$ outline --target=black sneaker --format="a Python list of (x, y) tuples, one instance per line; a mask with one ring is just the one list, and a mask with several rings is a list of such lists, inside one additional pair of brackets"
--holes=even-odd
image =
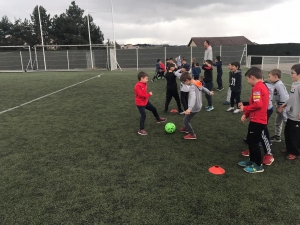
[(224, 90), (224, 87), (223, 87), (218, 90), (220, 91)]
[(166, 114), (169, 112), (166, 110), (162, 111)]
[(273, 142), (281, 142), (280, 136), (276, 135), (273, 136), (269, 139)]

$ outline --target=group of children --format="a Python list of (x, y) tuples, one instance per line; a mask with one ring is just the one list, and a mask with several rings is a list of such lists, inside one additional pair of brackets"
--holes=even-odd
[[(270, 146), (272, 141), (279, 143), (283, 122), (286, 122), (284, 133), (286, 142), (286, 148), (283, 152), (287, 152), (287, 159), (292, 160), (300, 157), (300, 64), (294, 65), (291, 69), (291, 75), (293, 84), (289, 95), (284, 85), (281, 80), (281, 71), (276, 69), (269, 72), (268, 79), (273, 84), (267, 84), (263, 78), (263, 73), (260, 68), (254, 67), (250, 68), (245, 74), (247, 81), (252, 87), (252, 91), (249, 102), (241, 102), (240, 98), (242, 87), (242, 77), (239, 62), (233, 62), (228, 66), (230, 70), (229, 78), (230, 80), (230, 108), (226, 111), (243, 112), (242, 121), (250, 120), (246, 141), (249, 147), (248, 151), (243, 151), (242, 155), (250, 157), (249, 160), (240, 162), (239, 165), (245, 167), (244, 170), (249, 173), (264, 172), (262, 164), (271, 165), (274, 160)], [(165, 106), (165, 112), (168, 112), (168, 107), (171, 100), (174, 96), (179, 112), (185, 115), (183, 122), (184, 126), (179, 130), (186, 134), (183, 139), (197, 139), (196, 135), (191, 125), (191, 119), (202, 109), (202, 92), (204, 92), (208, 101), (207, 111), (213, 110), (211, 97), (215, 94), (212, 90), (213, 85), (212, 76), (212, 66), (220, 67), (220, 63), (207, 60), (201, 68), (205, 71), (203, 79), (191, 75), (190, 67), (183, 59), (182, 64), (180, 69), (173, 61), (167, 63), (167, 72), (164, 76), (167, 81), (167, 90)], [(144, 128), (144, 123), (146, 116), (145, 109), (152, 111), (158, 123), (167, 121), (159, 116), (155, 107), (150, 103), (148, 99), (153, 93), (147, 91), (148, 76), (145, 72), (141, 72), (137, 75), (139, 81), (134, 88), (136, 103), (141, 115), (139, 134), (144, 135), (148, 135)], [(276, 104), (275, 135), (270, 138), (267, 127), (268, 121), (273, 111), (272, 99), (274, 94)], [(222, 82), (222, 70), (218, 69), (218, 90), (223, 90)], [(181, 105), (177, 87), (176, 78), (180, 78), (181, 100)], [(260, 149), (260, 144), (262, 145), (265, 153), (263, 160)], [(194, 62), (194, 68), (197, 68), (197, 62)], [(234, 110), (234, 104), (238, 107)]]

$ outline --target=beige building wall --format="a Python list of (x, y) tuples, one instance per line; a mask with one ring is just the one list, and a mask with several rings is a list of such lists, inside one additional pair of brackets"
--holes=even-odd
[(192, 47), (197, 47), (197, 46), (193, 40), (189, 46)]

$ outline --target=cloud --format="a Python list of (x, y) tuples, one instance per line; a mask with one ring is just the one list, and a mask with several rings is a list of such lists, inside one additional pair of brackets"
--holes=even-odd
[(263, 10), (272, 7), (272, 6), (286, 1), (287, 0), (260, 1), (262, 0), (218, 0), (214, 1), (200, 0), (190, 0), (185, 2), (181, 0), (164, 1), (158, 0), (145, 1), (143, 0), (135, 1), (137, 0), (127, 0), (126, 3), (122, 0), (114, 0), (113, 2), (115, 10), (116, 21), (121, 21), (124, 23), (147, 24), (157, 22), (172, 21), (177, 19), (181, 19), (197, 17), (211, 17), (224, 15), (234, 13), (257, 11)]
[[(259, 43), (278, 42), (298, 42), (296, 37), (300, 35), (294, 24), (298, 19), (298, 14), (297, 10), (300, 6), (299, 0), (274, 0), (270, 1), (256, 0), (217, 0), (213, 1), (201, 0), (191, 0), (187, 1), (177, 0), (168, 1), (154, 0), (149, 1), (141, 0), (113, 0), (115, 25), (116, 40), (122, 44), (130, 43), (134, 44), (138, 43), (175, 44), (187, 44), (192, 36), (225, 36), (242, 35), (247, 37), (251, 40)], [(88, 6), (85, 0), (75, 0), (76, 4), (81, 8), (85, 10), (88, 8), (95, 21), (100, 27), (106, 38), (113, 39), (112, 21), (110, 0), (88, 0)], [(0, 14), (8, 16), (12, 21), (16, 18), (28, 18), (34, 8), (37, 4), (37, 0), (24, 2), (19, 0), (0, 1)], [(38, 0), (41, 5), (52, 15), (64, 13), (73, 0), (48, 1), (44, 0)]]

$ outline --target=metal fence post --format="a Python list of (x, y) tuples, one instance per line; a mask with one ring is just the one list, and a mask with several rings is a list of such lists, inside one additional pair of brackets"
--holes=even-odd
[(248, 46), (249, 45), (245, 44), (246, 54), (246, 58), (248, 55)]
[(222, 45), (220, 45), (220, 58), (222, 55)]
[(264, 57), (263, 55), (262, 60), (261, 70), (263, 70), (264, 64)]
[(166, 58), (167, 52), (166, 51), (166, 47), (164, 47), (165, 54), (165, 58), (164, 62), (165, 60), (165, 66), (166, 64)]
[(190, 47), (191, 49), (191, 64), (190, 65), (194, 64), (193, 63), (193, 55), (192, 46)]
[(23, 64), (22, 52), (20, 50), (20, 57), (21, 63), (22, 71), (24, 71)]
[(67, 58), (68, 66), (68, 70), (70, 70), (69, 56), (69, 53), (67, 49)]
[(29, 54), (31, 67), (31, 70), (33, 70), (33, 65), (32, 61), (31, 48), (29, 44)]
[(34, 46), (35, 50), (35, 56), (37, 71), (38, 69), (38, 60), (37, 55), (36, 46)]
[(280, 57), (278, 57), (277, 68), (278, 70), (280, 66)]
[(110, 66), (109, 56), (108, 47), (108, 43), (106, 46), (106, 55), (107, 53), (106, 58), (107, 56), (106, 61), (106, 70), (109, 70)]
[(139, 68), (139, 61), (138, 48), (136, 48), (136, 52), (137, 60), (137, 72)]

